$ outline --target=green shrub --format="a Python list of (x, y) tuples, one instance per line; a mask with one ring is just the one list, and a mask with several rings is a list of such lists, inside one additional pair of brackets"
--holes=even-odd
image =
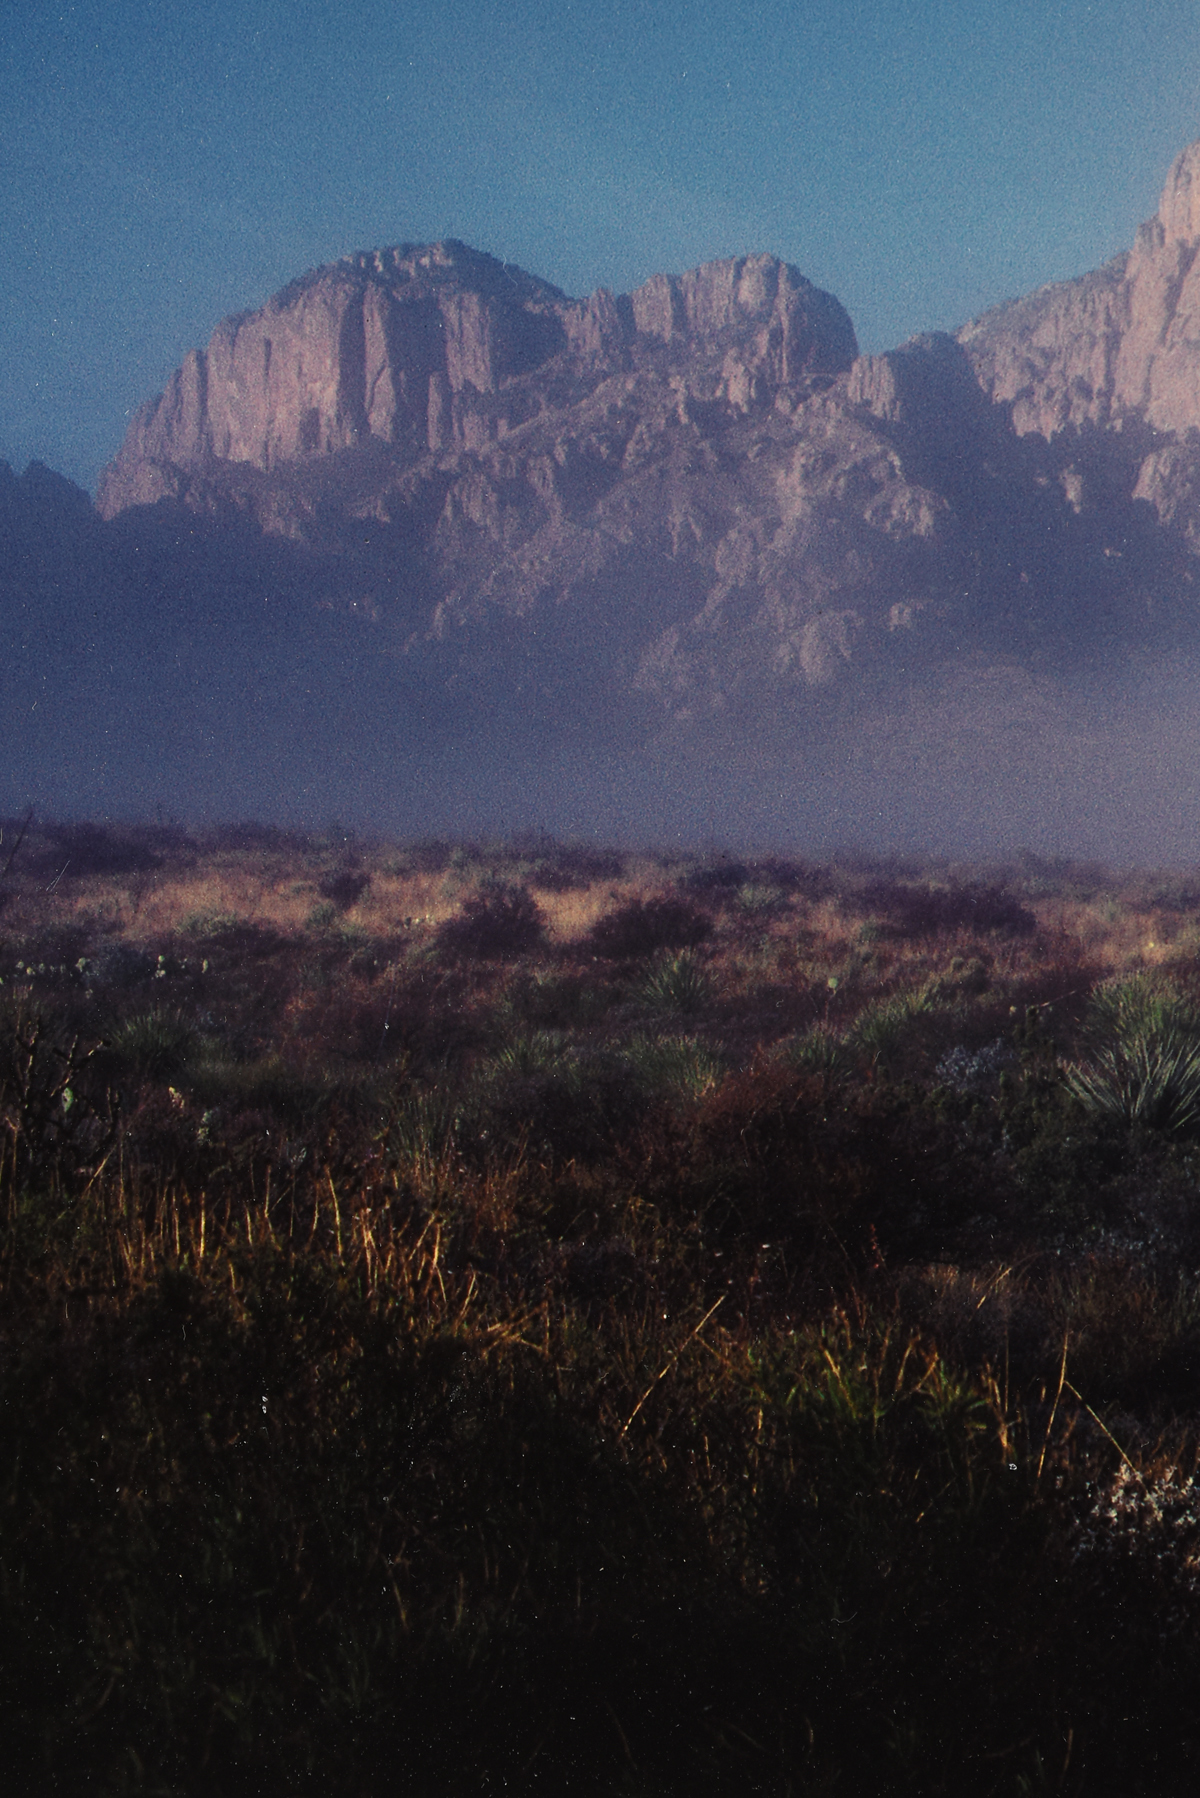
[(699, 1098), (710, 1092), (723, 1078), (726, 1067), (721, 1057), (709, 1047), (688, 1036), (635, 1038), (624, 1051), (623, 1059), (640, 1083), (653, 1091), (666, 1091), (690, 1098)]
[(1068, 1066), (1064, 1076), (1069, 1092), (1091, 1113), (1116, 1119), (1125, 1125), (1174, 1132), (1191, 1131), (1200, 1121), (1200, 1043), (1181, 1031), (1170, 1029), (1154, 1034), (1138, 1035), (1100, 1050), (1089, 1064)]
[(613, 1005), (618, 993), (612, 986), (596, 980), (539, 969), (513, 982), (504, 995), (502, 1010), (507, 1017), (535, 1027), (566, 1028), (585, 1028), (598, 1022)]
[(845, 1039), (835, 1030), (824, 1024), (817, 1024), (787, 1044), (783, 1052), (786, 1060), (799, 1072), (816, 1074), (831, 1078), (840, 1078), (850, 1074), (854, 1065), (854, 1056)]
[(1086, 1062), (1069, 1065), (1064, 1073), (1068, 1091), (1093, 1115), (1112, 1118), (1131, 1128), (1139, 1127), (1173, 1133), (1191, 1131), (1200, 1121), (1200, 1016), (1190, 1001), (1169, 985), (1142, 978), (1108, 984), (1093, 994), (1085, 1027), (1087, 1039), (1097, 1045)]
[(924, 991), (910, 991), (891, 996), (868, 1005), (855, 1020), (849, 1039), (854, 1047), (868, 1058), (873, 1066), (890, 1067), (896, 1060), (902, 1048), (912, 1037), (915, 1023), (930, 1013), (932, 1004)]
[(559, 1032), (537, 1031), (516, 1038), (495, 1054), (487, 1065), (487, 1071), (501, 1079), (522, 1078), (546, 1074), (566, 1075), (572, 1073), (577, 1065), (569, 1053), (566, 1038)]

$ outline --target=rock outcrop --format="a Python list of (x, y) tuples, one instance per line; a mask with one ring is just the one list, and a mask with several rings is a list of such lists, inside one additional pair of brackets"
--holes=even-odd
[(997, 308), (966, 325), (958, 334), (985, 392), (993, 400), (1010, 406), (1015, 430), (1050, 436), (1090, 426), (1120, 430), (1142, 425), (1156, 432), (1177, 433), (1200, 425), (1200, 146), (1193, 144), (1177, 158), (1168, 175), (1157, 215), (1141, 227), (1132, 250), (1082, 278), (1041, 289), (1029, 297)]
[(1191, 552), (1200, 546), (1200, 456), (1187, 434), (1200, 420), (1200, 145), (1172, 168), (1159, 211), (1131, 252), (1098, 272), (988, 313), (953, 336), (925, 335), (887, 354), (859, 358), (852, 323), (837, 300), (767, 255), (711, 263), (680, 276), (657, 275), (627, 297), (600, 291), (583, 300), (455, 242), (363, 253), (300, 278), (259, 310), (226, 320), (138, 415), (101, 484), (98, 508), (111, 521), (159, 501), (222, 528), (231, 522), (319, 559), (319, 590), (372, 624), (381, 654), (419, 685), (485, 696), (488, 704), (541, 704), (553, 718), (632, 718), (643, 732), (770, 713), (876, 669), (928, 667), (947, 654), (1082, 656), (1095, 641), (1136, 640), (1190, 606)]
[(941, 816), (949, 843), (981, 825), (1033, 841), (1051, 790), (1057, 841), (1195, 847), (1200, 795), (1182, 812), (1200, 720), (1184, 729), (1200, 659), (1200, 144), (1175, 162), (1157, 215), (1108, 267), (881, 355), (861, 357), (841, 304), (772, 256), (739, 258), (582, 300), (455, 242), (364, 253), (301, 278), (259, 310), (226, 320), (134, 420), (91, 513), (84, 497), (35, 467), (18, 480), (0, 464), (0, 684), (8, 732), (8, 807), (188, 806), (222, 815), (353, 815), (415, 830), (531, 823), (653, 834), (823, 831), (901, 843)]
[(456, 242), (362, 253), (297, 280), (259, 311), (223, 320), (206, 350), (191, 352), (164, 392), (137, 412), (120, 455), (102, 477), (98, 505), (105, 516), (185, 490), (187, 476), (234, 464), (264, 471), (364, 444), (383, 446), (404, 466), (431, 452), (476, 450), (621, 368), (703, 364), (713, 391), (740, 409), (771, 400), (780, 389), (847, 368), (857, 352), (852, 325), (839, 303), (775, 258), (759, 256), (707, 265), (679, 278), (657, 275), (631, 296), (615, 297), (603, 290), (577, 302), (550, 285)]

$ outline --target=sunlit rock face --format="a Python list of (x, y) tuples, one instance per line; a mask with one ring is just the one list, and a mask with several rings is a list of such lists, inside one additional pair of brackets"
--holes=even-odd
[(923, 349), (862, 365), (846, 310), (787, 264), (765, 254), (710, 263), (679, 276), (657, 275), (631, 295), (572, 300), (551, 285), (454, 242), (365, 253), (302, 277), (259, 311), (226, 320), (136, 418), (100, 485), (99, 508), (107, 518), (164, 499), (209, 516), (247, 515), (267, 533), (326, 546), (370, 530), (379, 577), (419, 561), (423, 594), (383, 602), (410, 652), (421, 642), (470, 648), (489, 619), (526, 620), (540, 659), (619, 665), (623, 691), (675, 717), (720, 711), (747, 682), (827, 685), (875, 638), (920, 615), (939, 584), (934, 564), (953, 507), (906, 470), (898, 438), (929, 415), (929, 381), (944, 398), (948, 346), (959, 391), (979, 407), (967, 362), (947, 339), (936, 356)]
[(456, 829), (535, 822), (554, 828), (919, 841), (1088, 843), (1149, 854), (1168, 834), (1193, 860), (1200, 829), (1195, 672), (1200, 652), (1200, 145), (1172, 168), (1158, 214), (1109, 267), (880, 355), (861, 356), (843, 306), (774, 256), (748, 255), (584, 300), (456, 242), (367, 252), (303, 276), (260, 309), (224, 321), (137, 416), (99, 491), (103, 523), (44, 471), (0, 472), (0, 703), (22, 723), (9, 740), (9, 808), (191, 803), (241, 815), (343, 815)]
[(206, 351), (191, 352), (162, 395), (139, 410), (121, 453), (103, 478), (99, 505), (106, 515), (180, 489), (185, 475), (231, 462), (267, 472), (288, 463), (369, 443), (388, 447), (401, 462), (417, 461), (428, 452), (478, 449), (617, 372), (646, 364), (684, 366), (706, 389), (737, 407), (770, 402), (780, 389), (847, 368), (857, 351), (852, 326), (840, 304), (777, 259), (761, 256), (708, 264), (681, 277), (656, 276), (630, 297), (600, 291), (578, 302), (548, 284), (455, 242), (362, 253), (301, 278), (259, 310), (220, 323)]
[(1169, 172), (1157, 215), (1140, 228), (1134, 248), (1097, 271), (997, 308), (966, 325), (958, 335), (988, 396), (1011, 406), (1015, 429), (1050, 437), (1070, 427), (1146, 425), (1159, 432), (1183, 432), (1200, 422), (1200, 143), (1183, 150)]
[(839, 301), (774, 256), (752, 255), (652, 278), (631, 295), (573, 299), (545, 281), (454, 241), (365, 252), (302, 276), (260, 309), (225, 320), (137, 416), (100, 485), (99, 511), (124, 530), (147, 506), (290, 545), (321, 562), (320, 592), (373, 630), (384, 662), (420, 684), (519, 712), (531, 707), (559, 730), (590, 719), (599, 734), (787, 731), (832, 692), (929, 677), (951, 659), (1004, 657), (1055, 666), (1190, 629), (1194, 553), (1200, 546), (1200, 458), (1187, 433), (1200, 422), (1200, 307), (1192, 267), (1200, 237), (1200, 146), (1177, 159), (1159, 209), (1131, 252), (1098, 272), (985, 315), (957, 335), (926, 334), (884, 355), (859, 357), (852, 323)]

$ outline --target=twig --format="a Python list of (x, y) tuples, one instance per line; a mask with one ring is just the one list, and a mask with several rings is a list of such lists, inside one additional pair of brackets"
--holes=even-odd
[(676, 1365), (684, 1350), (699, 1334), (707, 1322), (723, 1302), (727, 1295), (723, 1294), (708, 1310), (692, 1332), (669, 1359), (638, 1401), (619, 1433), (618, 1441), (622, 1440), (633, 1422), (657, 1386)]
[(6, 861), (3, 869), (0, 873), (0, 879), (7, 876), (24, 839), (33, 817), (33, 808), (30, 807), (21, 826), (15, 843)]
[(1085, 1401), (1070, 1381), (1064, 1381), (1066, 1389), (1072, 1393), (1117, 1450), (1125, 1464), (1138, 1479), (1142, 1478), (1140, 1471), (1136, 1468), (1125, 1451), (1102, 1420), (1086, 1400)]
[(1064, 1330), (1064, 1340), (1058, 1385), (1047, 1426), (1038, 1464), (1036, 1478), (1040, 1481), (1044, 1463), (1061, 1395), (1066, 1383), (1065, 1372), (1068, 1350), (1069, 1332)]

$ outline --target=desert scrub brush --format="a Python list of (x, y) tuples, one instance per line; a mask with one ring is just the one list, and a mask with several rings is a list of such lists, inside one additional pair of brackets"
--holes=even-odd
[(147, 1077), (164, 1077), (180, 1073), (195, 1056), (201, 1045), (199, 1034), (180, 1013), (158, 1006), (130, 1015), (111, 1030), (107, 1038), (108, 1048), (136, 1074)]
[(1200, 1044), (1200, 1014), (1193, 1002), (1170, 981), (1148, 978), (1144, 975), (1105, 983), (1095, 989), (1090, 998), (1085, 1024), (1085, 1035), (1100, 1046), (1113, 1039), (1128, 1044), (1138, 1040), (1161, 1036), (1170, 1031), (1186, 1035)]
[(569, 1051), (567, 1039), (561, 1032), (540, 1030), (517, 1036), (494, 1055), (486, 1065), (486, 1071), (501, 1080), (526, 1079), (549, 1075), (571, 1076), (577, 1073), (577, 1064)]
[(850, 1033), (850, 1040), (856, 1050), (868, 1058), (872, 1066), (888, 1065), (896, 1058), (904, 1042), (910, 1035), (917, 1020), (929, 1014), (934, 1007), (929, 993), (923, 989), (894, 995), (870, 1004), (859, 1014)]
[(828, 1079), (839, 1079), (848, 1076), (854, 1068), (854, 1057), (846, 1042), (839, 1033), (826, 1024), (817, 1024), (788, 1043), (784, 1051), (784, 1059), (799, 1072), (820, 1075)]

